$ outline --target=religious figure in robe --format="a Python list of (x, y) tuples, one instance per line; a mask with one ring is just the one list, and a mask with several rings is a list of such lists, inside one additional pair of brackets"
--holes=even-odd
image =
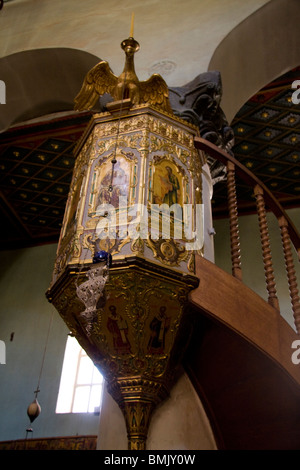
[(167, 203), (170, 207), (172, 204), (176, 204), (179, 202), (178, 193), (180, 187), (178, 179), (169, 166), (166, 166), (167, 176), (167, 177), (164, 182), (165, 193), (163, 199), (163, 203)]
[(114, 347), (118, 353), (131, 353), (131, 347), (128, 338), (128, 325), (126, 320), (121, 315), (117, 313), (116, 307), (112, 305), (109, 307), (109, 311), (110, 311), (107, 323), (107, 327), (111, 334), (112, 334)]
[[(110, 204), (117, 209), (119, 206), (119, 196), (128, 196), (129, 178), (129, 170), (127, 167), (126, 162), (121, 164), (125, 167), (125, 170), (122, 166), (118, 160), (114, 167), (112, 175), (110, 168), (107, 172), (101, 181), (99, 191), (97, 205)], [(110, 185), (112, 185), (111, 192), (110, 189)]]
[(166, 315), (166, 306), (161, 306), (158, 315), (153, 318), (150, 324), (150, 328), (151, 332), (150, 337), (148, 344), (148, 352), (152, 354), (154, 353), (159, 354), (163, 354), (165, 349), (165, 337), (170, 325), (170, 319)]

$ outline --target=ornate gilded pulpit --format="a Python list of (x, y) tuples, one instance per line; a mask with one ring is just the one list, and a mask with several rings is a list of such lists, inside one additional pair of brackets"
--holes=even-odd
[(126, 58), (124, 70), (119, 78), (114, 75), (106, 62), (102, 61), (87, 74), (81, 90), (75, 100), (77, 110), (91, 109), (100, 96), (106, 98), (105, 111), (94, 114), (75, 150), (76, 161), (60, 237), (52, 280), (47, 295), (73, 334), (106, 379), (109, 392), (122, 410), (126, 421), (129, 449), (145, 449), (148, 428), (152, 412), (157, 405), (168, 396), (190, 336), (191, 325), (187, 304), (188, 293), (199, 284), (194, 269), (195, 253), (203, 253), (202, 173), (203, 157), (194, 147), (194, 137), (199, 134), (197, 127), (174, 115), (169, 103), (167, 85), (158, 74), (143, 82), (138, 81), (134, 68), (134, 54), (139, 48), (139, 43), (131, 37), (121, 42)]

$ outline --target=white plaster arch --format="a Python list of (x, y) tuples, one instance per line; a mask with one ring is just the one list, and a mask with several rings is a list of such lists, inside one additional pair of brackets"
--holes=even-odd
[(244, 103), (259, 90), (273, 80), (300, 64), (300, 37), (299, 33), (300, 15), (300, 0), (272, 0), (244, 20), (227, 35), (217, 47), (208, 66), (208, 70), (217, 70), (221, 73), (223, 88), (222, 106), (229, 123)]
[(65, 111), (71, 111), (74, 107), (74, 98), (80, 89), (85, 75), (100, 59), (90, 53), (70, 48), (45, 48), (19, 52), (0, 59), (1, 78), (6, 86), (6, 104), (0, 107), (0, 133), (15, 124), (49, 114)]

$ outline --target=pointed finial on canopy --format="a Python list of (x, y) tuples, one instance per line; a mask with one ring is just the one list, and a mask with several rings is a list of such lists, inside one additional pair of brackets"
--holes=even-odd
[(134, 37), (134, 12), (132, 12), (131, 20), (131, 24), (130, 33), (129, 37), (132, 38)]

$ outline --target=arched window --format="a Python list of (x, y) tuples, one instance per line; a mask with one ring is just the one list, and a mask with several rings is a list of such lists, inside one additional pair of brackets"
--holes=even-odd
[(101, 406), (102, 396), (104, 381), (103, 377), (74, 337), (68, 336), (65, 352), (56, 409), (56, 413), (99, 413)]

